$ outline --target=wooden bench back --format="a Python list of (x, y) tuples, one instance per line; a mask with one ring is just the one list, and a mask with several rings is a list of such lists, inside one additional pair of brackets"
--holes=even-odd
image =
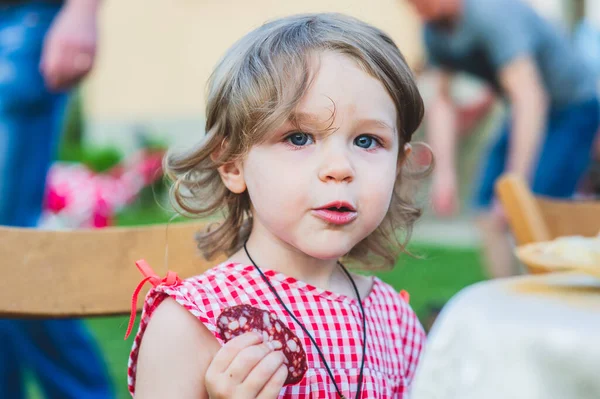
[[(33, 316), (60, 317), (124, 314), (130, 313), (132, 292), (143, 277), (135, 265), (135, 261), (144, 258), (159, 276), (164, 277), (167, 271), (165, 265), (165, 246), (168, 238), (168, 267), (183, 278), (199, 274), (223, 259), (208, 262), (198, 253), (194, 234), (204, 227), (204, 223), (193, 222), (171, 224), (167, 231), (167, 225), (157, 225), (128, 228), (120, 227), (91, 230), (53, 231), (0, 227), (0, 315), (23, 317)], [(150, 284), (140, 294), (140, 298), (146, 293)]]
[(499, 179), (496, 186), (498, 197), (502, 204), (510, 226), (518, 245), (522, 245), (530, 243), (551, 240), (557, 237), (571, 235), (594, 236), (600, 232), (600, 201), (555, 200), (534, 195), (524, 180), (514, 175), (508, 174)]

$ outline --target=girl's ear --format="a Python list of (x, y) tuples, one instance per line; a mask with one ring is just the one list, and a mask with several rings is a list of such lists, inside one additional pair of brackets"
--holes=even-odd
[[(241, 165), (241, 161), (232, 161), (223, 165), (222, 165), (217, 169), (224, 184), (230, 191), (236, 194), (241, 194), (246, 190), (246, 186)], [(211, 158), (214, 162), (221, 156), (227, 145), (227, 140), (224, 138), (217, 149), (211, 153)]]
[(404, 155), (403, 162), (411, 155), (412, 151), (412, 146), (410, 143), (406, 143), (404, 146)]
[(404, 146), (403, 156), (399, 157), (398, 161), (397, 170), (397, 174), (400, 174), (401, 170), (402, 167), (412, 152), (412, 146), (410, 143), (406, 143)]
[(246, 191), (246, 185), (243, 172), (242, 163), (241, 161), (233, 161), (219, 167), (218, 169), (221, 179), (226, 187), (232, 192), (236, 194), (240, 194)]

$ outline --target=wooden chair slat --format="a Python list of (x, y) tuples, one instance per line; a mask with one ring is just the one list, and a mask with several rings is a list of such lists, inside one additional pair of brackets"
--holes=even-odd
[[(129, 314), (131, 305), (131, 296), (135, 287), (143, 277), (135, 266), (135, 261), (144, 258), (161, 278), (166, 275), (165, 258), (165, 247), (168, 238), (168, 268), (178, 273), (181, 279), (199, 274), (223, 259), (208, 262), (200, 255), (195, 242), (195, 234), (204, 227), (204, 222), (172, 223), (167, 230), (167, 225), (156, 225), (126, 228), (121, 227), (91, 230), (54, 231), (0, 227), (0, 315), (21, 317), (26, 316), (63, 317), (120, 314)], [(139, 295), (142, 299), (149, 288), (149, 283)], [(137, 305), (139, 310), (141, 299)]]
[(496, 185), (496, 190), (498, 197), (502, 204), (510, 226), (518, 245), (551, 240), (560, 236), (571, 235), (594, 236), (600, 232), (600, 201), (557, 200), (534, 195), (524, 180), (516, 175), (506, 174), (499, 179)]
[(537, 198), (537, 203), (547, 226), (549, 235), (551, 239), (561, 236), (571, 235), (594, 236), (600, 232), (600, 202), (584, 201), (586, 202), (566, 201), (557, 201), (541, 198)]

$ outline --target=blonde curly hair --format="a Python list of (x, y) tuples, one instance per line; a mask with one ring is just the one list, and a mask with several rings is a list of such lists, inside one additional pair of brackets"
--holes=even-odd
[[(208, 260), (223, 252), (230, 254), (238, 250), (249, 236), (252, 222), (251, 205), (247, 192), (236, 194), (229, 191), (222, 182), (217, 168), (243, 157), (254, 144), (258, 143), (292, 117), (294, 110), (310, 84), (311, 73), (309, 60), (312, 54), (327, 51), (338, 52), (356, 61), (368, 73), (383, 83), (397, 109), (397, 130), (400, 137), (400, 157), (404, 156), (403, 148), (410, 140), (423, 119), (424, 106), (413, 75), (398, 47), (388, 35), (373, 26), (351, 17), (338, 14), (307, 14), (288, 17), (269, 22), (246, 35), (229, 49), (209, 78), (206, 114), (206, 134), (198, 147), (186, 152), (171, 152), (165, 158), (164, 169), (172, 181), (171, 196), (178, 210), (188, 216), (203, 217), (219, 212), (223, 212), (223, 219), (198, 235), (198, 246)], [(405, 163), (397, 180), (388, 212), (382, 224), (369, 236), (355, 246), (347, 256), (351, 260), (358, 260), (366, 269), (392, 265), (399, 253), (404, 251), (414, 223), (421, 213), (414, 203), (414, 191), (406, 180), (419, 178), (420, 174), (411, 172), (410, 163)]]

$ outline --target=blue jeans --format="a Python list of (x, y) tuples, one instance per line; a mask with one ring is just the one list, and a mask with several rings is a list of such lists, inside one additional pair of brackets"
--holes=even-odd
[[(52, 93), (47, 90), (39, 70), (40, 55), (44, 37), (60, 7), (59, 3), (25, 2), (19, 5), (0, 5), (0, 225), (33, 227), (37, 225), (41, 213), (47, 172), (56, 149), (66, 100), (66, 93)], [(73, 319), (63, 320), (24, 320), (0, 319), (0, 398), (20, 399), (24, 397), (23, 380), (23, 371), (28, 368), (37, 377), (47, 398), (110, 398), (114, 396), (103, 360), (96, 345), (82, 321)], [(40, 295), (34, 292), (24, 292), (23, 295)]]
[[(600, 123), (600, 107), (597, 97), (586, 101), (556, 109), (550, 111), (546, 125), (546, 131), (542, 141), (538, 160), (534, 170), (532, 185), (532, 191), (537, 194), (557, 198), (569, 198), (575, 193), (578, 184), (584, 175), (591, 162), (592, 148)], [(504, 171), (509, 147), (511, 120), (507, 119), (504, 124), (497, 140), (492, 146), (487, 156), (479, 186), (474, 203), (477, 208), (484, 209), (490, 205), (494, 195), (494, 186), (497, 179)]]

